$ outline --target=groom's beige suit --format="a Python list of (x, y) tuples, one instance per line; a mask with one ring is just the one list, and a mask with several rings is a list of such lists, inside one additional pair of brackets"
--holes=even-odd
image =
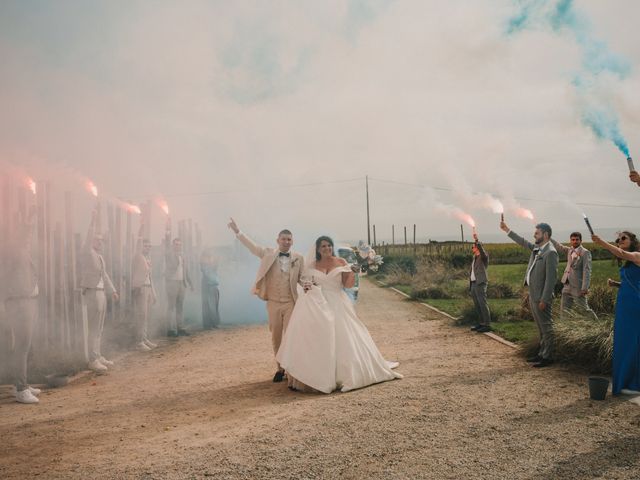
[(304, 269), (304, 257), (298, 253), (290, 251), (287, 256), (281, 255), (278, 249), (262, 247), (256, 244), (241, 231), (236, 236), (241, 243), (252, 253), (261, 259), (252, 292), (267, 303), (269, 327), (272, 337), (274, 356), (278, 351), (292, 313), (297, 296), (297, 286), (300, 281), (300, 277)]

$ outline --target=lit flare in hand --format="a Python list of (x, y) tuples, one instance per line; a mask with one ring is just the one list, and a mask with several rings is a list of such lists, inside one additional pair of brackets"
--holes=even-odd
[(168, 204), (165, 199), (160, 199), (156, 201), (161, 210), (168, 216), (169, 214), (169, 209)]
[(462, 211), (463, 210), (456, 209), (453, 213), (455, 217), (462, 221), (466, 223), (474, 229), (476, 225), (475, 221), (472, 216), (467, 213)]
[(142, 213), (140, 208), (136, 205), (130, 204), (126, 204), (125, 207), (129, 212), (134, 213), (139, 215)]
[(97, 198), (98, 196), (98, 191), (97, 187), (91, 180), (87, 180), (85, 186), (87, 190), (88, 191), (95, 197)]
[(28, 177), (27, 180), (27, 184), (30, 191), (35, 195), (37, 194), (37, 187), (36, 183), (32, 178)]

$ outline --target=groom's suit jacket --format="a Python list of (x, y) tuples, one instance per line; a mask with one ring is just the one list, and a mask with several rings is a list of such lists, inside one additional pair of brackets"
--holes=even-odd
[[(263, 247), (256, 244), (248, 237), (244, 233), (240, 232), (237, 236), (238, 240), (252, 253), (261, 259), (260, 265), (258, 270), (252, 292), (263, 300), (268, 300), (267, 295), (267, 274), (273, 265), (277, 262), (279, 254), (279, 250), (274, 248)], [(300, 280), (300, 276), (304, 269), (304, 257), (298, 253), (290, 251), (290, 259), (289, 282), (294, 301), (297, 300), (297, 286)]]
[(542, 249), (540, 249), (511, 230), (508, 235), (512, 240), (524, 247), (532, 251), (527, 268), (527, 272), (529, 272), (529, 293), (532, 300), (536, 303), (542, 301), (547, 304), (551, 304), (557, 277), (557, 270), (559, 259), (558, 254), (550, 240)]

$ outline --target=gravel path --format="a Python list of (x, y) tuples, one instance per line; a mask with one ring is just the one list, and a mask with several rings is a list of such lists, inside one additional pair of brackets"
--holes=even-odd
[(585, 374), (560, 367), (537, 370), (528, 367), (513, 350), (488, 338), (449, 325), (449, 321), (419, 305), (407, 301), (392, 291), (363, 282), (358, 310), (387, 360), (398, 360), (405, 378), (345, 394), (313, 395), (294, 393), (270, 381), (274, 370), (266, 326), (223, 329), (168, 343), (149, 354), (130, 353), (108, 375), (83, 379), (66, 388), (43, 392), (39, 406), (18, 405), (7, 399), (0, 401), (0, 479), (20, 479), (38, 475), (44, 478), (113, 479), (131, 478), (166, 479), (215, 478), (236, 479), (405, 478), (470, 479), (640, 478), (640, 407), (619, 398), (598, 402), (588, 400)]

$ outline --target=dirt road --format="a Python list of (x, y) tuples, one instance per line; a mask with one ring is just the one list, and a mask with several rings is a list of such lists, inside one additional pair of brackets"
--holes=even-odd
[(249, 479), (264, 478), (301, 479), (305, 478), (388, 479), (422, 478), (463, 479), (640, 478), (640, 408), (620, 398), (597, 403), (588, 399), (585, 375), (559, 367), (537, 370), (528, 367), (511, 349), (488, 338), (449, 325), (446, 319), (385, 289), (363, 282), (358, 311), (384, 355), (390, 360), (398, 360), (405, 378), (345, 394), (312, 395), (289, 392), (284, 384), (271, 383), (274, 368), (266, 326), (222, 329), (168, 343), (148, 354), (130, 353), (106, 376), (89, 376), (67, 387), (43, 392), (39, 406), (22, 405), (7, 401), (0, 402), (0, 478), (123, 478), (174, 479), (207, 478)]

